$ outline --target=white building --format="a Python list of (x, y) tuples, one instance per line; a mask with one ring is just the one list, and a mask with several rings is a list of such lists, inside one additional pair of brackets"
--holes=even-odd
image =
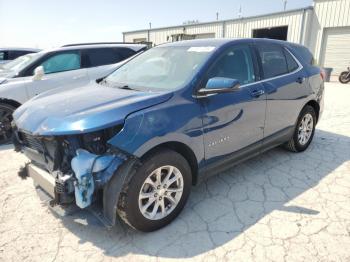
[(244, 18), (193, 24), (124, 32), (123, 39), (126, 42), (139, 42), (146, 41), (156, 45), (168, 42), (188, 39), (211, 38), (236, 38), (259, 37), (280, 39), (302, 44), (308, 47), (313, 53), (317, 62), (322, 66), (333, 68), (333, 75), (336, 76), (350, 65), (350, 0), (314, 0), (313, 7), (308, 7), (301, 9)]

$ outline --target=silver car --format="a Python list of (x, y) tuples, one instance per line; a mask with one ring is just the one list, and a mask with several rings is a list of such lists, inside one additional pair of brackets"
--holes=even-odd
[(10, 141), (12, 134), (11, 128), (12, 114), (15, 109), (31, 98), (43, 92), (57, 88), (64, 90), (84, 85), (90, 82), (103, 77), (115, 70), (119, 66), (121, 62), (148, 48), (142, 44), (109, 43), (107, 44), (87, 44), (69, 45), (58, 48), (24, 56), (17, 59), (0, 67), (0, 144), (6, 143)]

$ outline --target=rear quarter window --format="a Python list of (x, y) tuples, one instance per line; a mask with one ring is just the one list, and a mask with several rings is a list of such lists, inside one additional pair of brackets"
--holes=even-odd
[(289, 72), (293, 72), (297, 70), (299, 67), (299, 65), (292, 56), (287, 50), (284, 50), (284, 51), (286, 58), (288, 68)]

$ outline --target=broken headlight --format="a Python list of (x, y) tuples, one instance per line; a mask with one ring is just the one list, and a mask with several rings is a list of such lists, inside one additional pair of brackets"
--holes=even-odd
[(122, 128), (122, 124), (117, 126), (98, 131), (82, 135), (82, 139), (83, 147), (91, 153), (98, 155), (104, 154), (107, 150), (108, 149), (107, 142), (110, 139), (118, 133), (119, 133)]

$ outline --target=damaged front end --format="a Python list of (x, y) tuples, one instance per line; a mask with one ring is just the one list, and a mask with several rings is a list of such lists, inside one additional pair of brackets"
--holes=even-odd
[(115, 136), (121, 129), (121, 125), (96, 132), (76, 135), (62, 136), (35, 136), (15, 129), (15, 147), (17, 151), (22, 151), (31, 161), (27, 170), (29, 175), (34, 179), (34, 183), (43, 190), (52, 198), (51, 205), (60, 205), (62, 206), (75, 205), (81, 208), (85, 208), (90, 206), (96, 202), (106, 202), (102, 199), (104, 188), (121, 166), (125, 163), (134, 158), (134, 157), (108, 144), (108, 140)]

